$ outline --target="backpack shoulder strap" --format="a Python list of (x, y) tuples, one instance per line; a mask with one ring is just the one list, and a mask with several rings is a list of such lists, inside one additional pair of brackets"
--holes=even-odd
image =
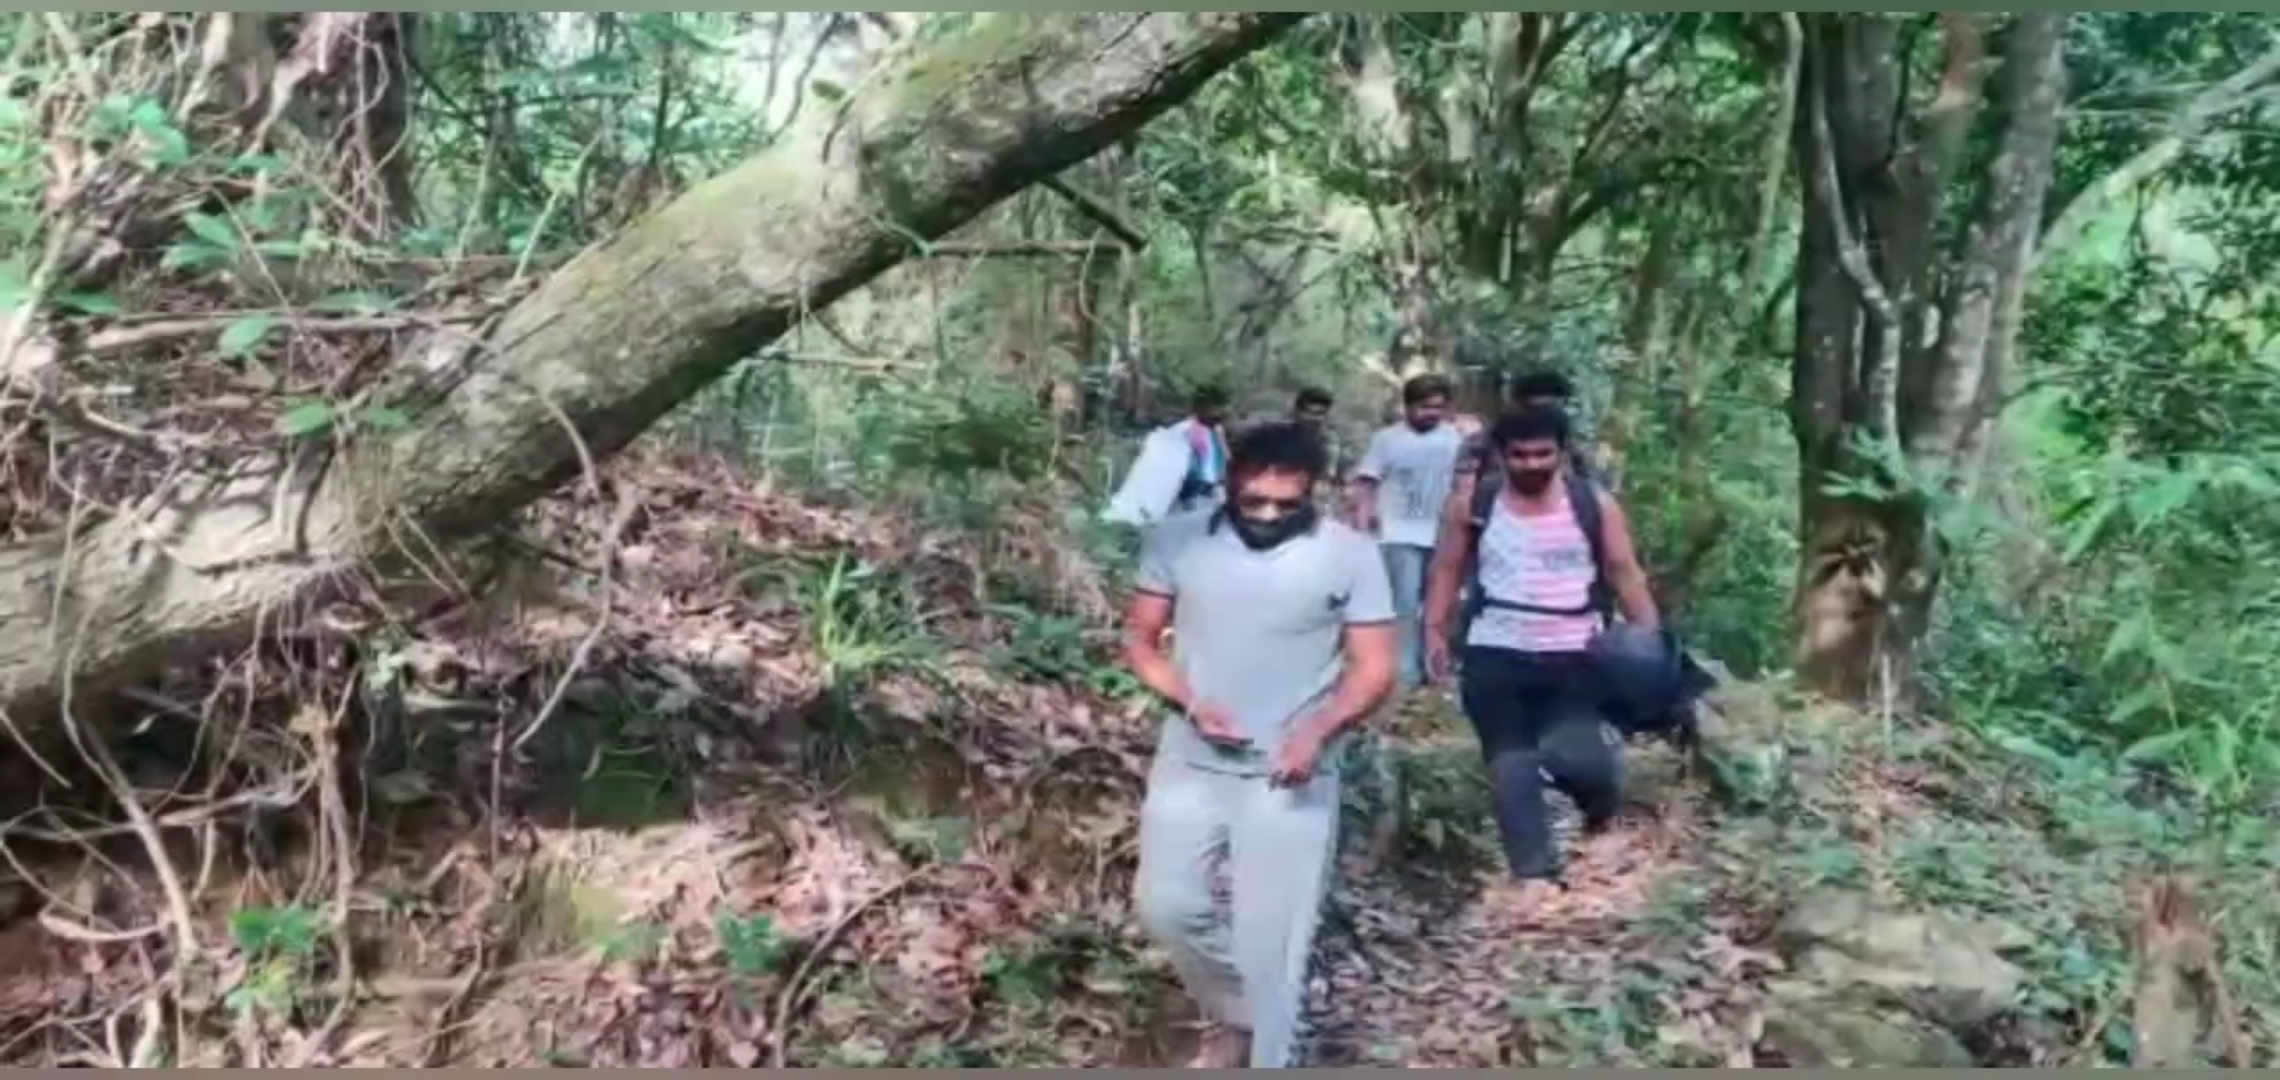
[(1476, 541), (1488, 523), (1502, 489), (1502, 478), (1500, 474), (1483, 469), (1476, 473), (1471, 496), (1468, 519)]
[(1594, 573), (1590, 590), (1592, 606), (1605, 621), (1611, 619), (1614, 608), (1614, 598), (1607, 579), (1602, 510), (1598, 484), (1571, 470), (1562, 474), (1571, 511), (1590, 548)]

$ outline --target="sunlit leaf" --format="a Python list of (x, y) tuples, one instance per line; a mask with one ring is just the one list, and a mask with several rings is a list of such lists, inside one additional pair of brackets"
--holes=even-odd
[(193, 211), (184, 214), (183, 221), (191, 233), (208, 244), (226, 250), (235, 250), (240, 244), (240, 237), (236, 227), (223, 218), (200, 212)]
[(362, 425), (375, 430), (387, 431), (402, 430), (410, 425), (410, 417), (401, 410), (388, 406), (371, 406), (362, 411), (359, 421)]
[(312, 401), (299, 404), (280, 415), (277, 422), (277, 429), (283, 434), (296, 437), (315, 435), (329, 430), (335, 422), (336, 411), (330, 403), (319, 401)]
[(58, 305), (89, 315), (115, 316), (123, 313), (123, 308), (110, 296), (98, 293), (64, 293), (56, 295), (55, 300)]
[(232, 258), (232, 251), (196, 241), (189, 241), (169, 246), (161, 259), (161, 268), (196, 270), (228, 264)]
[(225, 358), (236, 358), (245, 356), (256, 350), (279, 320), (271, 315), (250, 315), (234, 321), (223, 330), (218, 341), (218, 350)]
[(2065, 561), (2071, 563), (2078, 562), (2099, 539), (2108, 522), (2120, 509), (2120, 502), (2110, 496), (2096, 500), (2087, 514), (2077, 521), (2068, 534), (2067, 543), (2062, 556)]

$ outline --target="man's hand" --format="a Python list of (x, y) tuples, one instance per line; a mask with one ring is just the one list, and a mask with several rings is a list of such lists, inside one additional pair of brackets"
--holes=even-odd
[(1188, 710), (1188, 718), (1205, 740), (1217, 746), (1236, 748), (1248, 745), (1250, 741), (1241, 731), (1230, 712), (1223, 707), (1211, 702), (1198, 702)]
[(1374, 474), (1354, 477), (1346, 487), (1344, 500), (1349, 522), (1358, 530), (1366, 534), (1375, 534), (1378, 527), (1378, 516), (1376, 512), (1376, 490), (1378, 479)]
[(1298, 788), (1311, 780), (1328, 739), (1319, 732), (1319, 724), (1302, 722), (1291, 730), (1275, 753), (1269, 777), (1272, 786), (1283, 788)]
[(1451, 643), (1447, 634), (1428, 627), (1425, 634), (1424, 655), (1426, 672), (1430, 680), (1437, 682), (1447, 681), (1452, 675), (1454, 667)]

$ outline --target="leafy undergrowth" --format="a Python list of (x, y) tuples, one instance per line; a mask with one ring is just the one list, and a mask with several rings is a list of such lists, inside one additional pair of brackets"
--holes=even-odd
[[(353, 662), (297, 677), (347, 703), (354, 858), (340, 859), (308, 784), (285, 803), (312, 809), (239, 828), (145, 795), (162, 821), (214, 821), (171, 852), (192, 891), (201, 957), (180, 965), (177, 934), (102, 934), (102, 929), (166, 924), (150, 876), (123, 870), (137, 849), (95, 840), (105, 857), (26, 863), (0, 943), (0, 1037), (7, 1062), (366, 1065), (1155, 1065), (1184, 1056), (1188, 1008), (1127, 912), (1136, 810), (1151, 730), (1128, 684), (1104, 661), (1107, 581), (1055, 543), (1055, 515), (1041, 507), (987, 548), (755, 488), (706, 461), (634, 459), (610, 467), (605, 490), (562, 499), (533, 522), (521, 577), (483, 587), (484, 610), (447, 612), (409, 630), (361, 624)], [(2128, 888), (2179, 859), (2226, 869), (2205, 894), (2228, 944), (2228, 979), (2257, 1033), (2280, 998), (2268, 839), (2239, 830), (2221, 852), (2185, 845), (2179, 819), (2097, 770), (1787, 700), (1775, 688), (1738, 685), (1720, 696), (1728, 739), (1713, 771), (1657, 746), (1637, 751), (1627, 824), (1575, 858), (1573, 891), (1522, 921), (1483, 910), (1479, 887), (1496, 860), (1474, 751), (1445, 701), (1416, 701), (1353, 782), (1345, 869), (1322, 930), (1311, 1007), (1313, 1061), (1425, 1066), (1781, 1064), (1792, 1058), (1794, 960), (1777, 929), (1807, 892), (1846, 888), (1894, 906), (1994, 917), (2018, 931), (2005, 955), (2026, 974), (2012, 1001), (1956, 1034), (1979, 1062), (2085, 1064), (2128, 1056)], [(284, 719), (277, 689), (191, 683), (170, 694)], [(315, 746), (323, 724), (251, 725), (277, 758)], [(250, 736), (227, 750), (235, 783), (254, 775)], [(137, 782), (147, 793), (188, 787), (163, 775)]]

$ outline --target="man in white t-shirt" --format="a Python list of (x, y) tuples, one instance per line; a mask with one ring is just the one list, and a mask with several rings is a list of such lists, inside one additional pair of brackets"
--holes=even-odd
[(1229, 395), (1214, 384), (1196, 390), (1188, 417), (1152, 431), (1143, 442), (1140, 453), (1102, 515), (1104, 520), (1151, 528), (1173, 517), (1200, 516), (1217, 507), (1227, 458), (1225, 426)]
[(1449, 381), (1438, 375), (1423, 375), (1410, 379), (1403, 387), (1404, 419), (1373, 434), (1351, 484), (1351, 511), (1357, 526), (1377, 536), (1386, 562), (1402, 636), (1402, 686), (1413, 687), (1425, 680), (1421, 609), (1442, 508), (1448, 496), (1465, 437), (1447, 421), (1453, 393)]

